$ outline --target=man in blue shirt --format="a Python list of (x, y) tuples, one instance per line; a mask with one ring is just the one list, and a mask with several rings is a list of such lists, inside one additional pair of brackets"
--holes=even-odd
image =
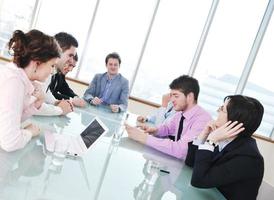
[(105, 60), (107, 72), (100, 74), (96, 74), (93, 79), (88, 88), (84, 94), (84, 99), (88, 102), (93, 105), (108, 105), (113, 112), (118, 112), (127, 110), (129, 91), (129, 84), (128, 80), (119, 73), (119, 70), (121, 62), (120, 56), (115, 52), (108, 55)]
[(169, 93), (162, 96), (162, 102), (161, 107), (158, 108), (152, 115), (144, 116), (139, 116), (137, 117), (137, 121), (141, 123), (148, 122), (157, 125), (161, 124), (169, 120), (173, 117), (176, 112), (173, 108), (173, 103), (172, 105), (170, 93)]

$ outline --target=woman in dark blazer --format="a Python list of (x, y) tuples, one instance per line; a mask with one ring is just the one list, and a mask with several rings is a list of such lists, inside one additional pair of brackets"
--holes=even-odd
[(258, 149), (255, 139), (251, 137), (259, 126), (263, 117), (264, 109), (261, 103), (257, 100), (253, 98), (240, 95), (234, 95), (225, 97), (224, 104), (218, 110), (219, 114), (217, 120), (209, 123), (198, 137), (193, 142), (189, 143), (189, 147), (187, 157), (185, 161), (186, 165), (193, 167), (193, 171), (191, 185), (202, 188), (207, 188), (216, 187), (227, 199), (236, 200), (251, 200), (256, 199), (262, 180), (264, 172), (264, 161)]

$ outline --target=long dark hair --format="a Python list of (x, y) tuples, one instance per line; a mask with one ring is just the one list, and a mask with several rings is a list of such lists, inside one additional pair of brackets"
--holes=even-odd
[(43, 63), (49, 61), (50, 59), (60, 57), (61, 49), (56, 41), (53, 37), (49, 36), (38, 30), (32, 30), (25, 34), (25, 33), (20, 30), (15, 30), (17, 31), (14, 31), (13, 35), (8, 44), (9, 51), (12, 56), (13, 56), (13, 62), (20, 68), (24, 68), (29, 64), (31, 60), (35, 61), (39, 61)]
[(250, 137), (257, 129), (260, 125), (263, 117), (264, 112), (264, 108), (262, 104), (256, 99), (251, 97), (240, 95), (232, 95), (224, 98), (224, 101), (229, 100), (227, 106), (228, 121), (229, 120), (233, 122), (234, 121), (238, 121), (239, 123), (243, 123), (243, 125), (245, 129), (242, 133), (239, 134), (240, 137)]

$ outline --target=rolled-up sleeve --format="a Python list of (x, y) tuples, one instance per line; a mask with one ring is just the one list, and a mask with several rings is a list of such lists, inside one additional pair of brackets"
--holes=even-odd
[[(157, 138), (153, 136), (148, 136), (146, 143), (149, 146), (162, 152), (180, 159), (185, 159), (187, 154), (188, 148), (188, 143), (192, 141), (196, 137), (197, 137), (204, 127), (207, 122), (207, 120), (202, 119), (200, 120), (196, 120), (189, 129), (185, 130), (185, 134), (182, 135), (180, 140), (178, 141), (174, 141), (167, 138)], [(162, 136), (164, 132), (164, 130), (169, 126), (161, 126), (160, 132)], [(173, 121), (172, 119), (170, 123), (174, 122), (173, 123), (177, 121), (178, 123), (178, 120)], [(177, 115), (173, 117), (177, 117)]]
[(62, 115), (63, 111), (59, 106), (55, 106), (50, 104), (43, 103), (40, 108), (40, 109), (35, 112), (34, 115), (47, 116), (55, 116)]
[(179, 113), (176, 113), (172, 119), (161, 124), (157, 127), (157, 131), (156, 136), (163, 137), (170, 135), (175, 133), (177, 129), (179, 120), (181, 116), (181, 112), (177, 112)]
[(42, 89), (45, 94), (45, 102), (51, 104), (55, 104), (57, 101), (58, 100), (54, 97), (49, 88), (48, 89), (51, 80), (51, 76), (50, 75), (42, 85)]
[(188, 142), (192, 141), (193, 138), (191, 137), (183, 137), (178, 141), (174, 141), (167, 138), (163, 139), (164, 138), (157, 138), (153, 136), (149, 135), (147, 139), (146, 144), (151, 147), (169, 155), (173, 156), (180, 159), (185, 159), (187, 154), (188, 144)]

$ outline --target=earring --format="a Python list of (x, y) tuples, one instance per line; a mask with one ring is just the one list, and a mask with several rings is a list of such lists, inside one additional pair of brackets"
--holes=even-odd
[(40, 64), (41, 63), (37, 61), (36, 64), (34, 72), (36, 73), (37, 72), (37, 68)]

